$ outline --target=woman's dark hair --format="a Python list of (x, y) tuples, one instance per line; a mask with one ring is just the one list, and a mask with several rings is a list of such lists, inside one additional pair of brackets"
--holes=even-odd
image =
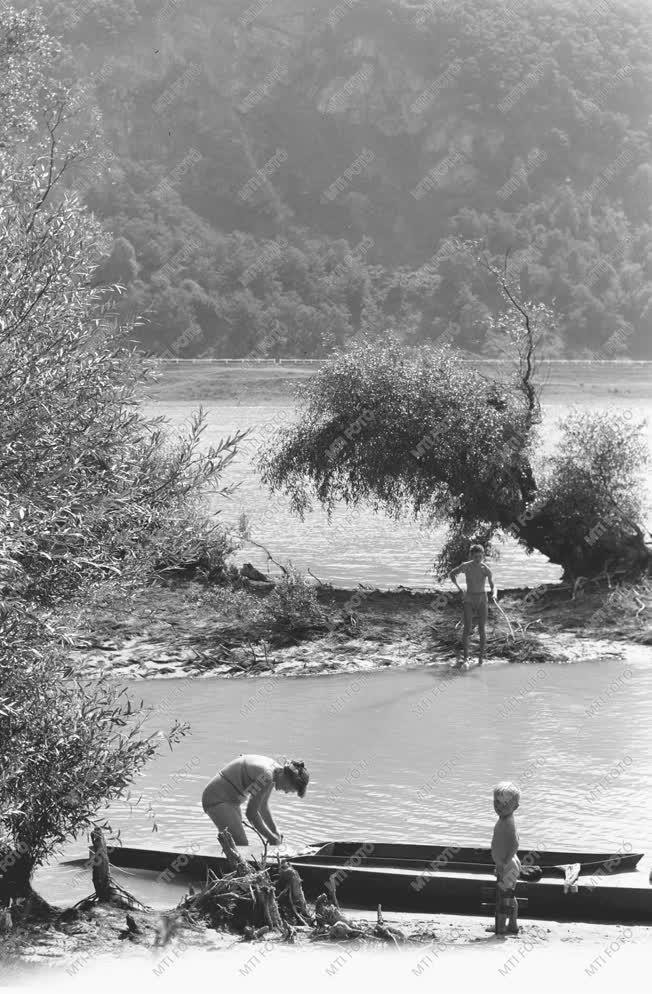
[(286, 776), (294, 786), (299, 797), (303, 797), (306, 792), (310, 777), (303, 761), (297, 761), (293, 760), (285, 763), (283, 768)]
[(478, 551), (484, 554), (485, 550), (483, 546), (477, 543), (470, 546), (470, 554), (472, 554), (477, 551)]

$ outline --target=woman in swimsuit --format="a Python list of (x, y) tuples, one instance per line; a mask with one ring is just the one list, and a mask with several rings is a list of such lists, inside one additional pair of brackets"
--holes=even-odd
[(283, 765), (265, 756), (247, 754), (231, 761), (206, 785), (202, 797), (202, 807), (218, 829), (229, 829), (236, 845), (245, 846), (249, 845), (242, 819), (242, 805), (246, 801), (246, 817), (253, 827), (272, 845), (280, 845), (282, 839), (269, 810), (268, 802), (273, 788), (287, 793), (297, 793), (300, 798), (305, 795), (310, 776), (302, 761), (286, 761)]

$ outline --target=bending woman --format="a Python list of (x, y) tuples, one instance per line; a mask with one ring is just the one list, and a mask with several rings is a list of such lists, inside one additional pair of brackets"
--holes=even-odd
[(286, 761), (283, 765), (270, 758), (258, 755), (243, 755), (227, 764), (205, 787), (202, 797), (203, 809), (218, 829), (229, 829), (237, 846), (249, 845), (242, 819), (242, 806), (246, 801), (246, 818), (271, 845), (280, 845), (282, 839), (269, 810), (268, 801), (273, 789), (304, 796), (309, 782), (309, 775), (302, 761)]

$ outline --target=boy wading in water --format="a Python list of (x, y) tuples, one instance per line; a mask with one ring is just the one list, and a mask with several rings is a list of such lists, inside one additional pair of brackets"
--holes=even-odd
[(522, 868), (518, 856), (519, 839), (515, 823), (514, 814), (520, 803), (520, 793), (516, 785), (510, 782), (500, 782), (494, 789), (494, 810), (499, 817), (494, 828), (491, 849), (497, 880), (495, 923), (494, 927), (489, 927), (486, 931), (494, 931), (498, 934), (519, 934), (517, 918), (518, 906), (514, 891)]
[[(494, 585), (491, 571), (483, 559), (485, 550), (480, 544), (473, 544), (470, 549), (471, 559), (461, 564), (450, 572), (449, 577), (463, 595), (464, 624), (463, 641), (463, 660), (456, 665), (463, 667), (468, 666), (468, 645), (473, 626), (473, 618), (477, 616), (480, 642), (478, 664), (483, 665), (486, 646), (486, 628), (488, 613), (488, 600), (484, 582), (489, 581), (489, 598), (494, 599)], [(462, 572), (466, 580), (466, 591), (462, 591), (456, 578)]]

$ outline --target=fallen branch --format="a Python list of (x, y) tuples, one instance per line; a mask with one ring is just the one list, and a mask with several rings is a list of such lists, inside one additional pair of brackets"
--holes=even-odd
[(285, 576), (290, 576), (289, 570), (276, 560), (274, 558), (266, 547), (260, 543), (246, 536), (244, 540), (262, 550), (266, 555), (269, 561), (275, 565), (283, 572)]

